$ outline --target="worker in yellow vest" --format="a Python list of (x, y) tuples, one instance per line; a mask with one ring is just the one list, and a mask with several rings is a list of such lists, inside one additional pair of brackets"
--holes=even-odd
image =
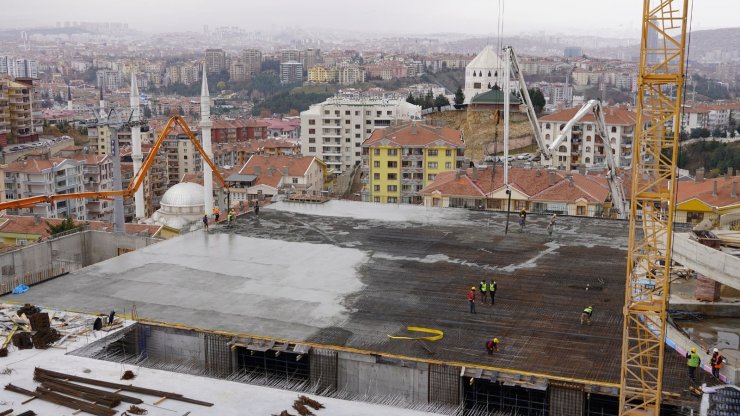
[(479, 285), (479, 289), (481, 293), (480, 295), (481, 299), (481, 303), (485, 304), (488, 290), (488, 286), (485, 280), (481, 280), (480, 284)]
[(584, 309), (581, 315), (581, 317), (580, 322), (582, 326), (585, 322), (587, 325), (591, 325), (591, 318), (593, 311), (593, 307), (594, 306), (590, 305)]
[(696, 383), (696, 369), (700, 366), (701, 362), (700, 356), (699, 356), (695, 347), (692, 347), (689, 353), (686, 354), (689, 377), (693, 383)]

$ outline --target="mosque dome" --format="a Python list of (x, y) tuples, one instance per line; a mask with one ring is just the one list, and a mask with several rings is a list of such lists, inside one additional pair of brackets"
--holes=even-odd
[(186, 182), (175, 184), (165, 192), (160, 201), (160, 206), (168, 208), (193, 208), (198, 207), (200, 208), (198, 212), (202, 212), (204, 205), (204, 189), (202, 185), (196, 183)]

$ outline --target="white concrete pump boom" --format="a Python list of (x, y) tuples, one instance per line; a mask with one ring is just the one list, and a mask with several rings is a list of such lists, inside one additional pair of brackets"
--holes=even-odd
[(519, 87), (521, 90), (525, 105), (527, 114), (529, 120), (542, 157), (549, 160), (552, 156), (552, 152), (547, 147), (541, 133), (539, 123), (527, 87), (523, 74), (520, 69), (517, 58), (511, 46), (504, 47), (504, 53), (509, 55), (511, 66), (510, 64), (511, 70), (519, 82)]
[(596, 130), (596, 134), (601, 137), (605, 148), (605, 157), (608, 169), (607, 178), (611, 193), (613, 206), (618, 212), (619, 219), (626, 219), (628, 209), (621, 179), (617, 175), (618, 170), (611, 145), (603, 111), (600, 100), (589, 100), (561, 130), (558, 136), (549, 147), (548, 151), (551, 152), (555, 151), (565, 139), (571, 128), (589, 113), (593, 113), (595, 120)]

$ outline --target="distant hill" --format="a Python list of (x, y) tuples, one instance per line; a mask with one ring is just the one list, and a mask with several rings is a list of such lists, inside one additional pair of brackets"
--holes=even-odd
[(690, 59), (700, 59), (704, 54), (719, 50), (726, 52), (735, 51), (740, 49), (740, 27), (736, 28), (726, 28), (720, 29), (692, 31), (690, 39)]

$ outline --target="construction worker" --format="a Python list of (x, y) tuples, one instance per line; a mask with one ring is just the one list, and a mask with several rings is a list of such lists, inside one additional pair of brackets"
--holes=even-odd
[(494, 351), (498, 352), (499, 350), (499, 339), (494, 337), (494, 338), (488, 340), (486, 344), (486, 347), (489, 355), (492, 355)]
[(554, 226), (556, 222), (557, 216), (557, 214), (553, 214), (550, 218), (547, 228), (547, 232), (550, 237), (551, 237), (554, 230)]
[(218, 207), (214, 207), (213, 210), (213, 214), (215, 222), (218, 223), (220, 215), (219, 209)]
[(468, 298), (469, 304), (470, 313), (475, 314), (476, 314), (475, 305), (476, 294), (476, 290), (475, 287), (471, 287), (471, 289), (468, 294)]
[(594, 306), (590, 305), (584, 309), (581, 315), (581, 317), (580, 322), (582, 326), (585, 322), (587, 325), (591, 325), (591, 318), (593, 311), (593, 307)]
[(523, 232), (525, 226), (527, 213), (525, 209), (522, 209), (519, 214), (519, 222), (521, 229), (520, 227), (520, 232)]
[(255, 215), (259, 215), (259, 200), (255, 200), (255, 205), (254, 209), (255, 211)]
[(486, 302), (487, 293), (488, 289), (488, 284), (484, 281), (486, 280), (481, 280), (481, 281), (479, 285), (481, 301), (484, 305)]
[(493, 305), (495, 300), (496, 286), (496, 281), (495, 281), (492, 279), (491, 278), (488, 288), (491, 300), (491, 305)]
[(692, 347), (689, 353), (686, 354), (689, 377), (693, 383), (696, 383), (696, 369), (700, 366), (701, 362), (700, 356), (699, 356), (695, 347)]
[(229, 210), (227, 217), (229, 225), (233, 224), (232, 223), (235, 219), (235, 211), (233, 208)]
[(725, 358), (720, 354), (718, 349), (714, 347), (713, 352), (710, 360), (710, 364), (712, 368), (712, 372), (713, 376), (719, 379), (720, 375), (720, 370), (725, 362)]
[(203, 221), (205, 231), (206, 230), (208, 230), (209, 223), (207, 214), (204, 214), (202, 221)]

